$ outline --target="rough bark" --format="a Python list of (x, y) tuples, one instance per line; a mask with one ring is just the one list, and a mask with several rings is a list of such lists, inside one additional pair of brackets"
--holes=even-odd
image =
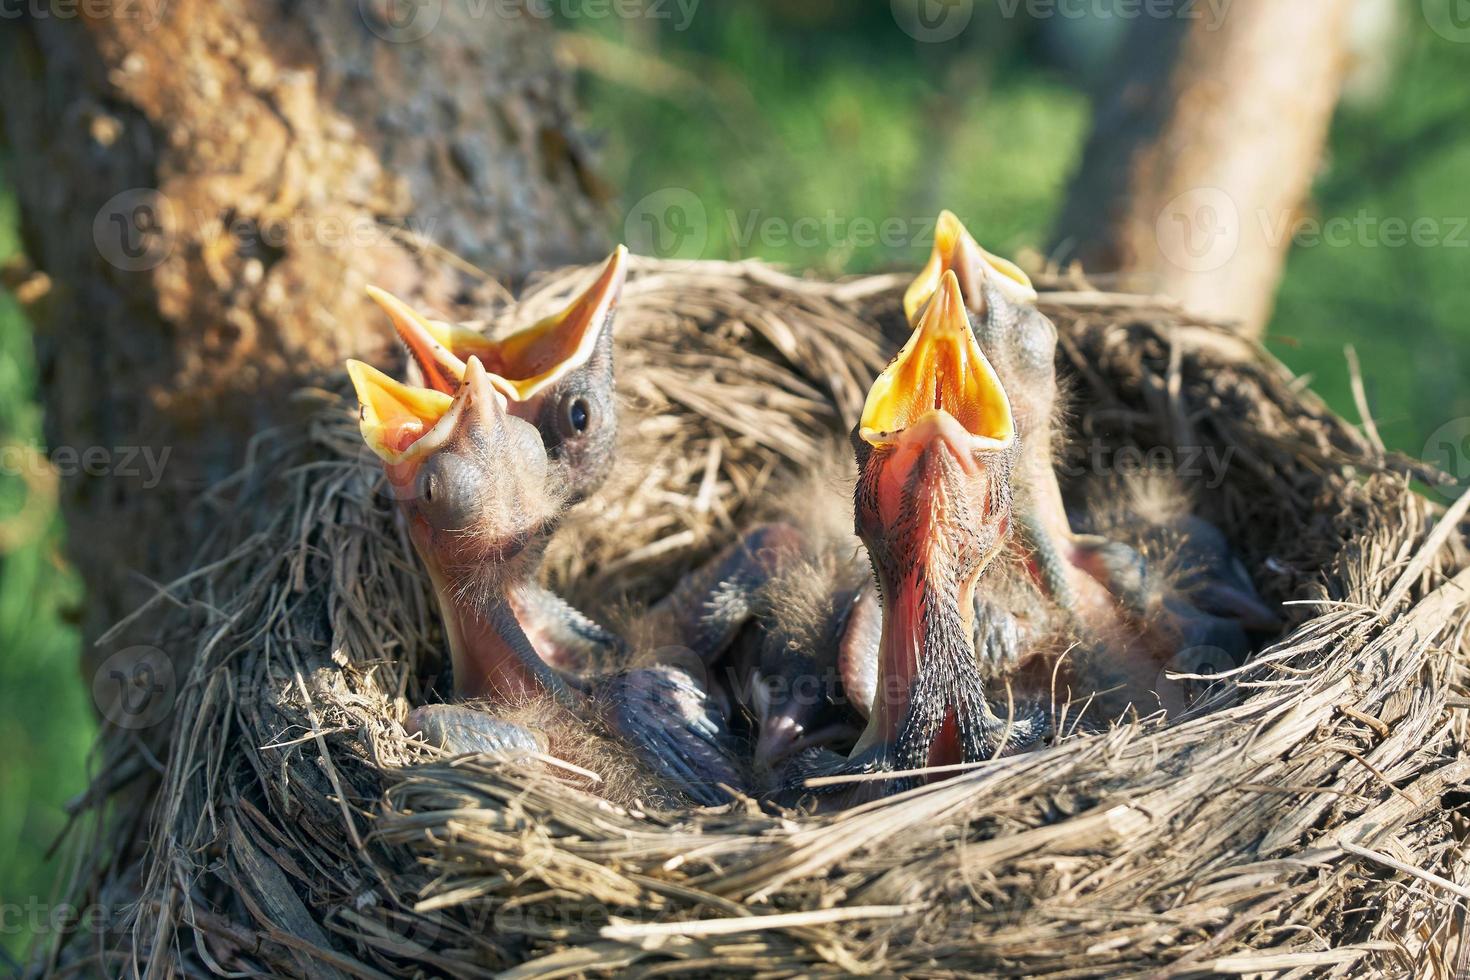
[(1237, 320), (1246, 331), (1258, 335), (1268, 320), (1296, 221), (1318, 165), (1346, 65), (1346, 23), (1352, 0), (1234, 0), (1222, 9), (1204, 3), (1176, 4), (1176, 17), (1142, 17), (1130, 32), (1112, 82), (1098, 100), (1093, 130), (1056, 230), (1054, 247), (1059, 257), (1079, 259), (1090, 272), (1121, 273), (1128, 286), (1172, 294), (1196, 311)]
[[(0, 113), (30, 266), (21, 289), (36, 322), (51, 451), (92, 451), (93, 464), (62, 475), (70, 554), (89, 586), (85, 633), (95, 635), (182, 567), (202, 529), (229, 516), (189, 508), (201, 488), (237, 467), (253, 434), (292, 419), (291, 389), (353, 353), (382, 352), (386, 333), (362, 295), (368, 281), (448, 311), (474, 304), (478, 280), (422, 242), (441, 246), (498, 277), (514, 278), (533, 268), (593, 256), (601, 246), (595, 187), (569, 118), (570, 86), (554, 66), (549, 27), (508, 4), (303, 3), (122, 0), (102, 11), (98, 2), (76, 6), (94, 16), (33, 15), (0, 31)], [(158, 486), (137, 448), (166, 460)]]

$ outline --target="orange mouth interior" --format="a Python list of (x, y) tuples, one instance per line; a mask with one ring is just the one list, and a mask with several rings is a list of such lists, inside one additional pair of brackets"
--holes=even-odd
[(860, 436), (874, 446), (891, 442), (932, 413), (941, 412), (953, 417), (977, 442), (990, 447), (1006, 446), (1016, 437), (1009, 401), (994, 370), (974, 339), (955, 272), (946, 271), (914, 334), (869, 391), (860, 423)]
[(498, 386), (516, 401), (526, 401), (590, 359), (600, 336), (602, 325), (617, 303), (626, 274), (626, 247), (618, 246), (598, 277), (568, 308), (502, 340), (493, 340), (469, 328), (426, 318), (388, 292), (369, 286), (369, 295), (383, 308), (423, 373), (429, 388), (452, 395), (464, 377), (465, 361), (474, 355), (497, 378)]
[(495, 371), (519, 390), (522, 401), (528, 399), (540, 390), (586, 362), (591, 356), (599, 338), (604, 321), (617, 303), (626, 274), (626, 247), (619, 245), (610, 258), (599, 276), (567, 309), (501, 341), (495, 359)]
[(348, 360), (347, 368), (360, 402), (360, 426), (365, 441), (385, 462), (396, 463), (411, 455), (415, 444), (448, 413), (453, 403), (452, 396), (439, 391), (405, 384), (360, 361)]

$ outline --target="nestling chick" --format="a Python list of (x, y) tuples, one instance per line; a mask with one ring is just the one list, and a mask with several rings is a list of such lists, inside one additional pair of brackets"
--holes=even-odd
[(876, 684), (878, 635), (882, 616), (865, 550), (852, 530), (850, 512), (855, 475), (849, 453), (840, 461), (835, 457), (770, 495), (761, 512), (785, 530), (786, 547), (750, 597), (754, 628), (743, 659), (726, 662), (722, 677), (752, 717), (754, 737), (753, 767), (760, 778), (771, 777), (790, 754), (815, 746), (851, 745), (867, 716)]
[[(614, 317), (627, 271), (627, 250), (619, 245), (589, 286), (561, 312), (495, 341), (475, 331), (426, 318), (392, 295), (369, 286), (369, 293), (386, 312), (429, 389), (452, 396), (464, 381), (467, 358), (477, 358), (506, 394), (506, 413), (535, 425), (563, 504), (575, 504), (600, 488), (613, 466), (617, 433), (613, 354)], [(542, 659), (562, 671), (579, 672), (623, 658), (627, 653), (620, 639), (577, 611), (533, 578), (521, 581), (508, 598), (516, 616)]]
[[(929, 305), (941, 274), (953, 270), (961, 285), (974, 334), (1012, 400), (1021, 446), (1015, 481), (1017, 520), (1015, 540), (1043, 589), (1078, 621), (1079, 629), (1102, 646), (1118, 649), (1151, 649), (1154, 655), (1166, 659), (1203, 626), (1239, 633), (1243, 645), (1245, 629), (1271, 629), (1280, 623), (1242, 574), (1237, 574), (1222, 538), (1212, 537), (1208, 553), (1195, 549), (1195, 595), (1202, 598), (1214, 593), (1222, 600), (1209, 609), (1194, 608), (1188, 596), (1177, 592), (1167, 604), (1150, 604), (1142, 581), (1152, 577), (1138, 552), (1108, 538), (1074, 533), (1053, 467), (1054, 419), (1058, 413), (1058, 389), (1055, 372), (1056, 328), (1034, 305), (1036, 294), (1025, 274), (1009, 262), (982, 249), (951, 211), (941, 213), (929, 263), (905, 294), (905, 310), (913, 320)], [(1205, 528), (1198, 528), (1197, 541), (1204, 542)], [(1212, 624), (1210, 617), (1235, 623)]]
[[(412, 540), (432, 579), (449, 638), (457, 695), (499, 707), (549, 698), (573, 713), (596, 718), (623, 741), (653, 773), (684, 796), (706, 805), (725, 801), (722, 785), (739, 786), (739, 770), (729, 755), (724, 722), (692, 680), (674, 668), (649, 668), (590, 680), (560, 673), (539, 655), (518, 618), (511, 597), (531, 583), (542, 551), (571, 495), (564, 486), (566, 470), (556, 466), (535, 425), (506, 411), (517, 391), (470, 356), (454, 394), (401, 384), (360, 362), (348, 362), (361, 404), (363, 437), (384, 461), (385, 473)], [(456, 752), (524, 747), (535, 735), (477, 707), (445, 705), (417, 710), (408, 723)]]
[[(1011, 478), (1019, 448), (1012, 408), (998, 377), (973, 338), (955, 273), (946, 271), (913, 336), (871, 388), (852, 439), (859, 472), (854, 505), (857, 531), (870, 555), (883, 607), (876, 690), (866, 729), (846, 760), (811, 752), (798, 756), (795, 771), (805, 775), (881, 770), (907, 771), (982, 761), (1036, 739), (1044, 732), (1039, 710), (1028, 704), (1021, 718), (1002, 718), (992, 709), (978, 666), (973, 621), (976, 588), (987, 567), (1006, 545), (1012, 511)], [(909, 778), (883, 783), (886, 792), (912, 785)]]

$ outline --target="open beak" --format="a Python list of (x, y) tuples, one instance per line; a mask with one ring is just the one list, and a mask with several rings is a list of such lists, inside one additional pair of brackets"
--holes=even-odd
[(361, 361), (348, 360), (347, 369), (360, 402), (359, 419), (361, 433), (368, 446), (388, 465), (397, 465), (425, 455), (434, 441), (442, 441), (442, 433), (436, 440), (425, 440), (427, 435), (438, 428), (450, 410), (454, 400), (450, 394), (443, 391), (405, 384)]
[(962, 455), (1007, 448), (1017, 438), (1009, 400), (993, 367), (978, 346), (970, 326), (957, 274), (947, 269), (940, 280), (936, 295), (928, 302), (912, 336), (869, 390), (858, 430), (861, 440), (873, 447), (898, 447), (926, 443), (937, 433), (956, 438)]
[(405, 384), (358, 360), (349, 360), (346, 365), (360, 403), (359, 420), (364, 441), (383, 462), (394, 488), (407, 493), (422, 463), (439, 450), (456, 450), (471, 445), (479, 432), (494, 430), (504, 419), (507, 402), (503, 381), (488, 373), (476, 358), (470, 357), (453, 396), (434, 389)]
[(1037, 294), (1028, 276), (1015, 264), (982, 248), (953, 212), (944, 210), (936, 222), (934, 245), (928, 263), (904, 294), (904, 309), (910, 323), (916, 326), (924, 310), (937, 291), (944, 273), (954, 271), (970, 309), (979, 316), (984, 312), (984, 284), (988, 277), (1007, 298), (1017, 303), (1035, 303)]
[(564, 310), (506, 338), (499, 343), (498, 371), (514, 385), (520, 401), (528, 401), (537, 394), (589, 360), (620, 297), (627, 270), (627, 248), (619, 244), (591, 285)]
[(389, 317), (431, 389), (452, 395), (463, 378), (466, 359), (476, 356), (499, 382), (513, 401), (526, 402), (589, 360), (620, 296), (627, 272), (627, 249), (620, 245), (611, 255), (594, 282), (564, 310), (504, 339), (493, 340), (471, 329), (429, 319), (386, 291), (370, 286), (367, 291)]
[(507, 626), (508, 607), (495, 602), (487, 619), (486, 596), (504, 597), (507, 584), (526, 574), (529, 566), (521, 557), (550, 530), (563, 510), (565, 497), (551, 475), (546, 451), (535, 425), (509, 413), (505, 382), (487, 371), (477, 356), (468, 357), (453, 395), (430, 388), (404, 384), (359, 361), (347, 362), (360, 404), (360, 425), (364, 439), (381, 459), (403, 523), (434, 585), (446, 629), (457, 691), (468, 697), (518, 698), (563, 690), (553, 672), (526, 643), (504, 640), (508, 636), (522, 636), (519, 626)]

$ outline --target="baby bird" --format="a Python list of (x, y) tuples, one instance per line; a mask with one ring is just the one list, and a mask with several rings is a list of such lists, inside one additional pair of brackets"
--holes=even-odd
[[(1204, 632), (1243, 656), (1249, 647), (1246, 629), (1279, 629), (1279, 618), (1261, 601), (1218, 531), (1196, 518), (1190, 523), (1192, 548), (1179, 556), (1194, 562), (1190, 592), (1154, 589), (1163, 577), (1150, 574), (1143, 556), (1118, 540), (1073, 532), (1053, 466), (1054, 423), (1059, 399), (1055, 370), (1056, 328), (1035, 306), (1036, 292), (1021, 269), (982, 248), (951, 211), (941, 213), (929, 263), (905, 293), (905, 311), (913, 322), (930, 303), (941, 275), (952, 270), (959, 280), (975, 336), (1012, 400), (1021, 447), (1016, 469), (1016, 544), (1045, 592), (1103, 646), (1124, 649), (1142, 634), (1164, 659)], [(1201, 608), (1191, 599), (1208, 600), (1216, 600)]]
[[(468, 357), (476, 357), (504, 391), (507, 414), (533, 424), (538, 432), (552, 472), (550, 477), (569, 506), (586, 498), (604, 483), (614, 463), (617, 432), (613, 353), (613, 322), (627, 271), (627, 249), (619, 245), (590, 285), (561, 312), (495, 341), (473, 330), (428, 319), (386, 291), (369, 286), (369, 293), (387, 314), (430, 390), (452, 396), (462, 385)], [(627, 652), (619, 637), (589, 619), (531, 577), (526, 579), (508, 596), (513, 612), (543, 660), (562, 671), (581, 672), (622, 658)]]
[(877, 653), (881, 614), (869, 560), (852, 527), (850, 515), (854, 473), (849, 455), (844, 461), (832, 460), (774, 492), (763, 508), (787, 529), (786, 549), (769, 566), (769, 574), (754, 592), (752, 614), (755, 624), (743, 661), (730, 664), (731, 685), (752, 717), (754, 738), (753, 767), (763, 781), (775, 776), (788, 755), (816, 746), (852, 744), (866, 718), (876, 685)]
[(540, 742), (531, 731), (491, 712), (496, 708), (549, 699), (576, 716), (596, 718), (631, 749), (643, 764), (681, 795), (705, 806), (726, 801), (724, 786), (740, 786), (739, 770), (730, 754), (727, 726), (694, 679), (675, 667), (653, 667), (586, 679), (558, 671), (539, 654), (521, 623), (511, 597), (532, 584), (541, 554), (572, 494), (534, 424), (507, 411), (518, 393), (512, 384), (487, 372), (476, 356), (469, 357), (454, 394), (400, 383), (359, 361), (347, 364), (361, 404), (361, 427), (365, 441), (382, 459), (387, 479), (414, 546), (431, 577), (448, 634), (456, 691), (459, 698), (483, 700), (487, 706), (439, 705), (416, 709), (408, 725), (453, 752), (512, 751)]
[[(852, 439), (859, 472), (854, 502), (856, 528), (870, 556), (882, 603), (876, 689), (864, 731), (846, 760), (815, 750), (796, 756), (792, 774), (805, 776), (880, 770), (903, 771), (976, 762), (1032, 742), (1044, 733), (1040, 711), (1026, 707), (1020, 717), (1004, 718), (991, 708), (977, 661), (973, 624), (976, 587), (992, 560), (1005, 548), (1012, 514), (1011, 478), (1019, 450), (1014, 416), (1004, 388), (971, 332), (956, 274), (946, 271), (909, 341), (871, 387)], [(886, 782), (888, 791), (913, 785), (910, 777)]]
[(614, 463), (618, 421), (614, 395), (613, 321), (627, 274), (628, 249), (619, 245), (593, 281), (563, 311), (497, 340), (470, 328), (427, 319), (387, 292), (369, 286), (369, 293), (386, 312), (430, 388), (452, 395), (461, 383), (468, 357), (477, 357), (488, 372), (505, 382), (511, 399), (508, 412), (537, 426), (553, 466), (561, 471), (573, 503), (584, 499), (603, 484)]

